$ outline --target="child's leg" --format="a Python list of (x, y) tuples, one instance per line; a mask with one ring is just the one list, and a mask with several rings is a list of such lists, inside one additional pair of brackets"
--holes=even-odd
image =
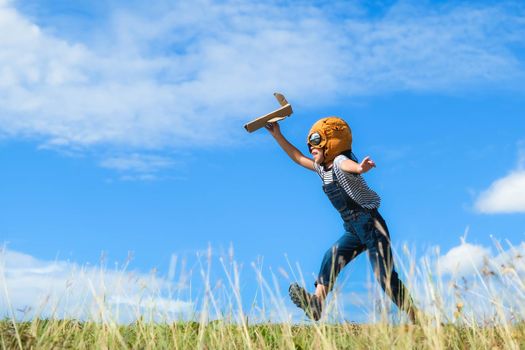
[(318, 278), (315, 284), (316, 288), (315, 294), (323, 301), (330, 290), (332, 289), (336, 279), (342, 268), (358, 255), (366, 249), (366, 247), (355, 233), (346, 232), (331, 248), (327, 250), (323, 258)]
[(415, 307), (409, 293), (403, 283), (399, 278), (398, 274), (395, 269), (388, 231), (386, 224), (383, 219), (379, 215), (379, 218), (374, 218), (375, 222), (372, 228), (373, 232), (369, 235), (367, 235), (370, 239), (366, 242), (369, 254), (370, 261), (373, 267), (374, 272), (382, 288), (398, 307), (408, 313), (408, 315), (413, 323), (415, 320)]
[(321, 316), (323, 308), (323, 304), (327, 294), (332, 288), (336, 278), (341, 269), (356, 256), (363, 251), (366, 247), (360, 240), (355, 233), (349, 233), (347, 232), (325, 253), (318, 278), (315, 284), (316, 288), (315, 294), (311, 294), (298, 284), (294, 283), (290, 286), (289, 291), (290, 296), (295, 305), (304, 310), (309, 317), (315, 320), (319, 320)]

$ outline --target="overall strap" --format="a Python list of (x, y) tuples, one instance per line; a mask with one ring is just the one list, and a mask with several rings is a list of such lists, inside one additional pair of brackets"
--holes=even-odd
[(349, 209), (352, 210), (369, 210), (365, 208), (364, 208), (358, 204), (355, 200), (351, 198), (349, 194), (347, 193), (342, 184), (338, 179), (335, 170), (335, 165), (333, 165), (331, 171), (332, 169), (333, 182), (338, 184), (337, 185), (337, 186), (345, 198)]
[(335, 169), (335, 165), (332, 165), (332, 170), (331, 168), (332, 174), (332, 180), (335, 182), (339, 182), (336, 175)]

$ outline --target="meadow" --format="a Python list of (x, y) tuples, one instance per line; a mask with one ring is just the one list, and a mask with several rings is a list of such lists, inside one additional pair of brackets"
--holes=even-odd
[[(405, 249), (405, 258), (397, 256), (398, 264), (420, 310), (417, 324), (410, 324), (404, 314), (398, 312), (377, 288), (371, 294), (378, 306), (367, 322), (357, 323), (345, 321), (344, 292), (346, 288), (344, 280), (340, 281), (328, 301), (325, 314), (319, 323), (310, 321), (290, 305), (287, 295), (283, 296), (277, 277), (253, 265), (258, 284), (257, 297), (247, 304), (236, 262), (226, 263), (222, 260), (224, 283), (217, 286), (210, 272), (211, 261), (201, 265), (199, 274), (203, 281), (200, 298), (189, 313), (173, 318), (162, 304), (156, 305), (147, 312), (142, 308), (132, 308), (132, 322), (123, 322), (119, 316), (124, 310), (117, 310), (108, 301), (107, 290), (100, 292), (92, 288), (92, 298), (84, 301), (92, 304), (88, 317), (70, 318), (58, 312), (43, 313), (44, 308), (20, 318), (13, 309), (0, 323), (0, 345), (2, 349), (413, 349), (525, 349), (525, 304), (524, 265), (522, 261), (522, 246), (505, 249), (498, 245), (499, 253), (490, 260), (485, 259), (479, 264), (471, 261), (469, 274), (441, 275), (438, 261), (425, 257), (417, 259)], [(3, 277), (4, 299), (9, 300), (9, 278)], [(52, 305), (51, 310), (59, 310), (59, 305)], [(290, 272), (300, 276), (298, 271)]]
[(342, 324), (332, 325), (326, 323), (307, 325), (279, 324), (237, 325), (217, 321), (204, 324), (192, 322), (165, 324), (155, 324), (138, 321), (130, 325), (104, 324), (58, 320), (35, 320), (30, 322), (14, 324), (8, 320), (0, 322), (1, 345), (3, 349), (246, 349), (437, 349), (519, 349), (525, 347), (525, 326), (521, 324), (502, 326), (484, 326), (474, 327), (451, 325), (391, 325), (387, 324), (369, 325)]

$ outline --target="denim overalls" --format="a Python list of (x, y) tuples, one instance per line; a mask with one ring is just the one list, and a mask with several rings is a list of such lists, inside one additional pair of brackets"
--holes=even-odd
[(368, 254), (376, 277), (384, 291), (389, 295), (396, 305), (406, 311), (412, 304), (409, 295), (395, 270), (391, 250), (389, 233), (385, 221), (376, 209), (367, 209), (360, 206), (347, 194), (338, 181), (332, 167), (333, 182), (323, 185), (323, 189), (333, 205), (339, 212), (344, 222), (345, 233), (324, 255), (316, 285), (319, 283), (327, 287), (331, 290), (341, 269), (364, 250), (368, 250)]

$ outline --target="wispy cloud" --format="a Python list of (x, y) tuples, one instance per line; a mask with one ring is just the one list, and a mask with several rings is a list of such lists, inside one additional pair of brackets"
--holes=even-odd
[(79, 266), (78, 264), (67, 261), (43, 261), (26, 254), (3, 248), (0, 252), (0, 283), (2, 287), (0, 301), (0, 315), (5, 316), (12, 310), (17, 318), (30, 317), (34, 316), (99, 320), (113, 320), (119, 322), (129, 322), (141, 316), (152, 317), (159, 320), (172, 320), (188, 317), (192, 314), (194, 307), (193, 302), (177, 298), (177, 286), (169, 280), (155, 276), (122, 270), (110, 270), (100, 267)]
[(401, 90), (422, 91), (452, 91), (460, 87), (509, 86), (521, 84), (524, 74), (523, 63), (513, 48), (523, 44), (525, 6), (519, 3), (489, 6), (448, 5), (430, 9), (402, 2), (390, 8), (380, 17), (368, 18), (359, 7), (337, 5), (325, 6), (263, 4), (240, 2), (199, 0), (141, 7), (141, 11), (130, 9), (115, 9), (106, 42), (95, 45), (65, 40), (37, 26), (15, 9), (16, 3), (0, 1), (0, 132), (14, 138), (37, 137), (60, 147), (104, 145), (147, 150), (217, 144), (233, 133), (241, 131), (241, 122), (273, 106), (271, 99), (261, 98), (276, 90), (285, 91), (292, 101), (308, 106), (320, 105), (331, 99)]
[(173, 167), (176, 163), (173, 159), (163, 156), (134, 153), (133, 154), (109, 157), (100, 162), (101, 167), (114, 170), (120, 173), (121, 175), (120, 179), (126, 181), (150, 181), (157, 180), (160, 172), (167, 170)]
[(135, 171), (144, 173), (147, 172), (153, 172), (173, 166), (173, 162), (171, 159), (154, 155), (143, 155), (134, 153), (128, 156), (114, 157), (103, 160), (100, 164), (103, 167), (123, 171)]

